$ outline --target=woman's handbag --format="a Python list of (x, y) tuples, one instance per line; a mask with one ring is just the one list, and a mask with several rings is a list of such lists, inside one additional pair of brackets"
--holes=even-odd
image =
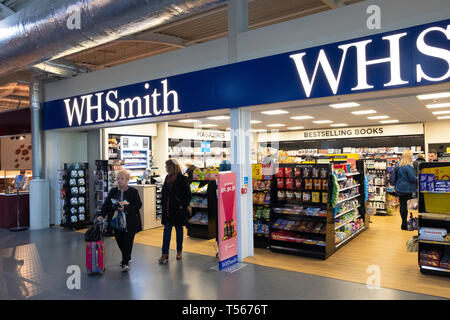
[(418, 230), (418, 219), (413, 217), (412, 213), (410, 213), (410, 218), (408, 219), (407, 226), (408, 231), (411, 231)]
[(412, 198), (414, 199), (409, 199), (407, 202), (408, 211), (409, 210), (417, 210), (418, 208), (418, 199), (416, 198)]

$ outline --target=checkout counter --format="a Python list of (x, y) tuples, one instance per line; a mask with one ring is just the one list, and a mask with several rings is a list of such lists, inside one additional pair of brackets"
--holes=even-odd
[[(17, 210), (19, 207), (19, 222), (20, 226), (29, 227), (30, 223), (29, 210), (29, 190), (22, 190), (17, 193), (17, 190), (12, 188), (12, 183), (17, 175), (21, 173), (18, 171), (0, 171), (0, 228), (4, 228), (9, 229), (17, 226)], [(27, 171), (26, 176), (31, 180), (31, 171)]]
[(162, 226), (161, 219), (157, 218), (156, 211), (156, 185), (150, 184), (135, 184), (131, 186), (137, 190), (141, 199), (142, 205), (140, 211), (142, 227), (143, 230), (146, 230)]

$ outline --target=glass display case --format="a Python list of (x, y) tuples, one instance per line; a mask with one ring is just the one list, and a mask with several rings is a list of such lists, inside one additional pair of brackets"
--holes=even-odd
[[(0, 194), (4, 194), (17, 193), (14, 182), (16, 177), (21, 173), (20, 170), (0, 170)], [(21, 188), (20, 192), (29, 192), (29, 182), (32, 178), (32, 171), (30, 170), (25, 170), (25, 175), (28, 181), (24, 184), (22, 190)]]

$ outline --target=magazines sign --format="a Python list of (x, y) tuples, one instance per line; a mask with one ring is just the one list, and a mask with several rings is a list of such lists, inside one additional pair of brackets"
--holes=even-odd
[(238, 257), (237, 253), (238, 249), (236, 225), (237, 218), (236, 213), (236, 172), (220, 172), (218, 178), (218, 224), (219, 256), (219, 270), (224, 269), (238, 262)]

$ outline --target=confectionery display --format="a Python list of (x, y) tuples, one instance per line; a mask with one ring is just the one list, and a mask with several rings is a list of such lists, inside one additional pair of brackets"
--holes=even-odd
[(63, 210), (62, 225), (71, 228), (76, 229), (84, 227), (86, 222), (89, 222), (88, 199), (89, 199), (88, 192), (88, 163), (65, 163), (62, 175), (62, 190), (61, 190)]

